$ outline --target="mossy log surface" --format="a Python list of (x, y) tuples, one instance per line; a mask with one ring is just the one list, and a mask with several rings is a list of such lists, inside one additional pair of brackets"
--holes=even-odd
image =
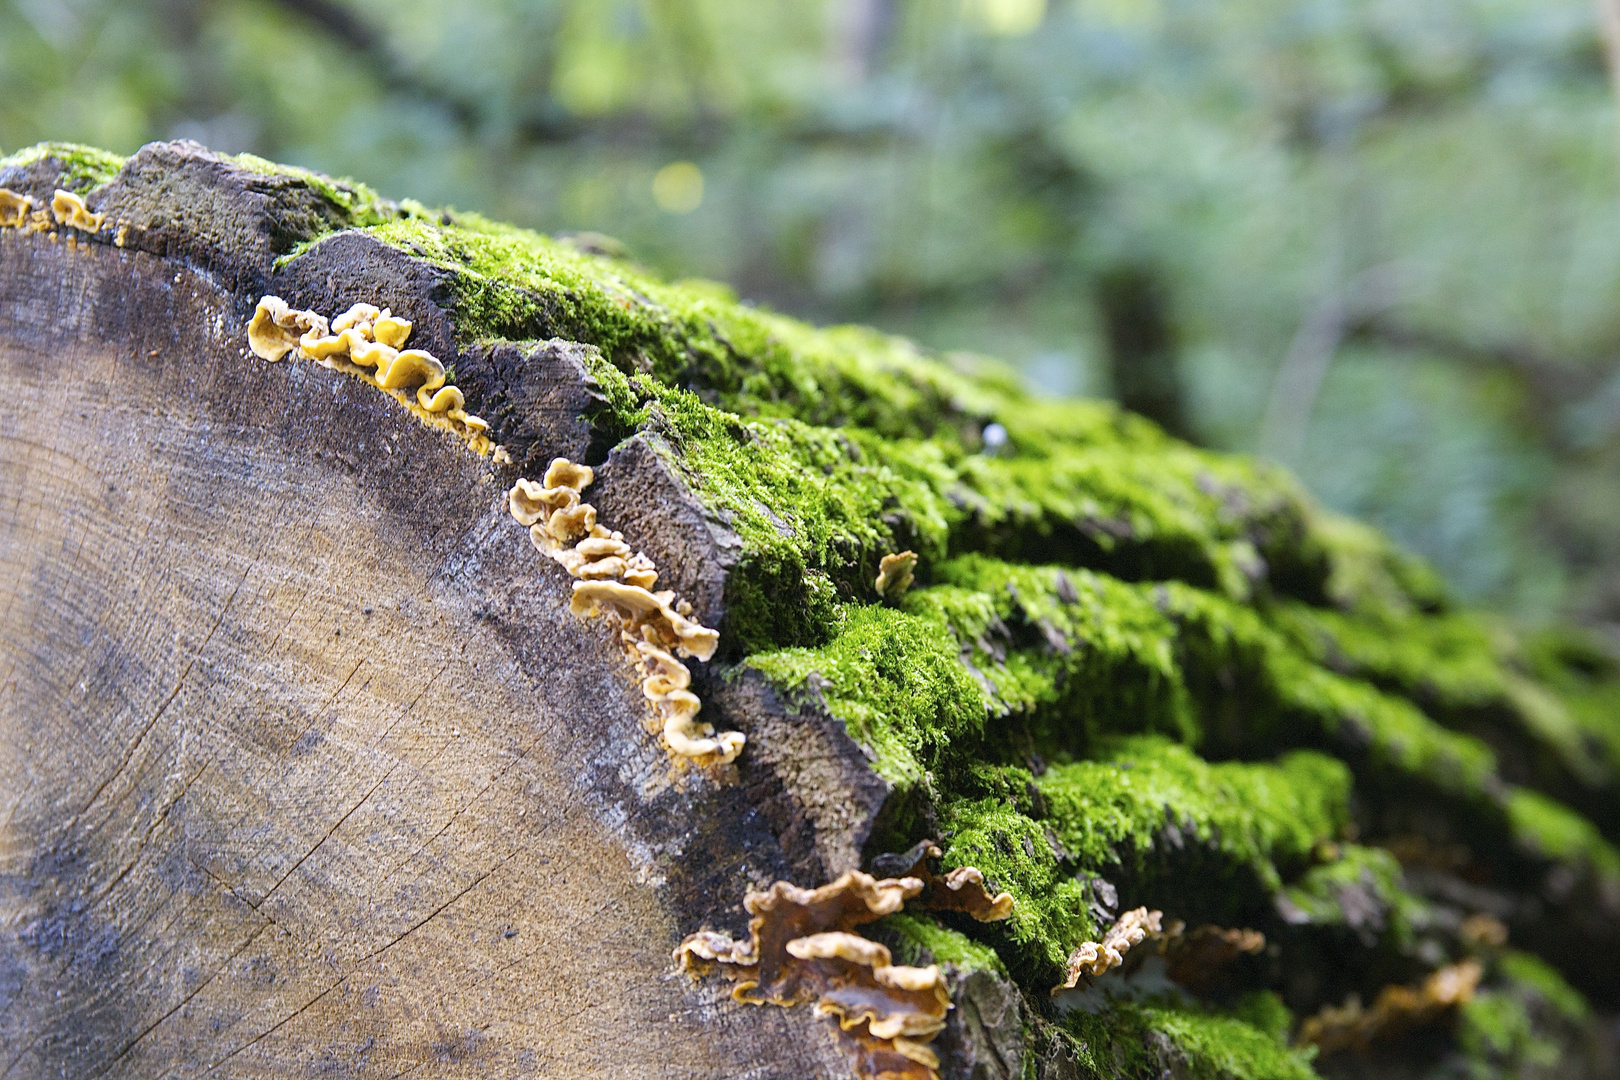
[[(0, 159), (0, 187), (47, 207), (58, 188), (81, 195), (101, 227), (0, 227), (0, 1077), (252, 1076), (841, 1077), (852, 1068), (833, 1028), (808, 1008), (754, 1007), (674, 970), (671, 949), (699, 928), (745, 933), (742, 895), (781, 879), (810, 887), (934, 837), (948, 869), (973, 865), (1016, 903), (1005, 923), (905, 911), (867, 929), (906, 963), (943, 965), (955, 1005), (936, 1045), (945, 1077), (1613, 1076), (1620, 982), (1620, 666), (1599, 644), (1562, 631), (1529, 637), (1454, 604), (1434, 575), (1371, 530), (1321, 511), (1279, 470), (1190, 447), (1105, 404), (1032, 400), (996, 368), (853, 327), (817, 330), (741, 303), (712, 283), (662, 284), (628, 263), (471, 216), (384, 201), (361, 186), (176, 142), (128, 158), (51, 144)], [(718, 655), (693, 669), (705, 719), (749, 738), (734, 766), (681, 768), (660, 744), (629, 665), (601, 625), (569, 616), (569, 576), (536, 553), (505, 510), (505, 490), (560, 455), (598, 467), (590, 499), (722, 636)], [(366, 301), (407, 316), (502, 450), (488, 457), (357, 378), (294, 358), (270, 365), (247, 352), (242, 328), (265, 293), (329, 315)], [(1113, 975), (1054, 998), (1071, 952), (1139, 904), (1186, 922), (1262, 931), (1267, 947), (1187, 986)], [(1485, 972), (1477, 993), (1416, 1028), (1333, 1054), (1300, 1044), (1303, 1019), (1470, 960)], [(883, 555), (918, 553), (915, 586), (885, 599), (872, 585)]]

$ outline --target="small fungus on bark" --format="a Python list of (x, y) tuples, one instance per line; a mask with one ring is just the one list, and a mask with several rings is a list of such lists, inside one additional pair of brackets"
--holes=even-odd
[(459, 389), (446, 385), (446, 368), (434, 355), (422, 350), (401, 350), (413, 328), (410, 321), (393, 315), (389, 309), (359, 302), (330, 321), (315, 312), (294, 309), (278, 296), (268, 295), (261, 298), (247, 327), (248, 346), (256, 356), (275, 363), (291, 352), (326, 367), (353, 375), (384, 391), (431, 424), (451, 429), (481, 453), (490, 451), (487, 422), (465, 411), (465, 397)]
[(271, 362), (278, 362), (290, 352), (298, 349), (301, 337), (310, 335), (324, 336), (327, 328), (326, 320), (313, 312), (294, 309), (279, 297), (266, 295), (258, 304), (247, 328), (250, 349), (256, 356)]
[(1265, 949), (1266, 939), (1264, 933), (1251, 929), (1231, 929), (1207, 924), (1188, 931), (1179, 919), (1159, 937), (1159, 950), (1165, 959), (1168, 978), (1194, 992), (1207, 991), (1215, 985), (1221, 969), (1242, 955), (1257, 955)]
[(741, 732), (715, 732), (713, 726), (697, 719), (702, 701), (690, 689), (690, 671), (676, 656), (708, 660), (718, 647), (718, 632), (693, 621), (689, 604), (677, 600), (673, 591), (651, 591), (658, 578), (655, 563), (644, 554), (634, 551), (621, 534), (598, 523), (596, 508), (581, 501), (580, 492), (595, 480), (592, 468), (559, 458), (552, 461), (540, 483), (520, 478), (508, 494), (509, 511), (518, 523), (528, 528), (534, 546), (576, 578), (569, 610), (582, 619), (605, 615), (616, 624), (622, 648), (641, 673), (643, 694), (658, 714), (664, 739), (674, 755), (701, 765), (731, 763), (740, 753), (747, 739)]
[(1374, 1041), (1391, 1038), (1412, 1029), (1436, 1022), (1471, 1000), (1483, 975), (1483, 968), (1479, 962), (1468, 959), (1433, 971), (1418, 987), (1387, 985), (1380, 990), (1371, 1009), (1364, 1008), (1358, 997), (1353, 996), (1341, 1007), (1327, 1007), (1303, 1022), (1296, 1041), (1301, 1045), (1316, 1045), (1324, 1055), (1346, 1049), (1365, 1051)]
[(29, 197), (5, 188), (0, 188), (0, 227), (23, 227), (27, 222), (29, 214), (33, 207), (32, 201)]
[(878, 879), (859, 871), (849, 871), (828, 885), (808, 890), (780, 880), (764, 892), (748, 892), (743, 904), (752, 916), (749, 939), (743, 943), (709, 930), (686, 937), (674, 954), (686, 972), (705, 975), (717, 965), (737, 984), (732, 995), (741, 1002), (789, 1007), (814, 1000), (817, 1015), (835, 1017), (860, 1077), (938, 1080), (939, 1058), (927, 1044), (942, 1028), (951, 1005), (948, 987), (937, 964), (919, 968), (893, 964), (888, 948), (852, 932), (857, 927), (898, 911), (924, 891), (924, 881), (913, 877)]
[(880, 561), (880, 571), (874, 582), (874, 588), (880, 596), (887, 598), (896, 598), (904, 593), (913, 583), (913, 573), (918, 560), (917, 554), (913, 551), (908, 550), (902, 552), (883, 556)]
[(101, 229), (104, 221), (104, 215), (91, 213), (78, 195), (58, 188), (54, 194), (51, 205), (51, 210), (56, 222), (84, 232), (95, 233)]
[(981, 922), (1001, 921), (1011, 917), (1015, 900), (1009, 893), (1003, 892), (992, 897), (986, 889), (982, 872), (974, 867), (958, 867), (939, 877), (930, 868), (930, 861), (941, 857), (942, 851), (935, 841), (925, 839), (903, 853), (879, 855), (874, 861), (874, 869), (893, 877), (914, 878), (923, 882), (924, 886), (913, 907), (930, 910), (962, 912)]
[(1105, 935), (1101, 942), (1084, 942), (1070, 955), (1065, 982), (1052, 989), (1054, 994), (1076, 987), (1082, 976), (1095, 977), (1123, 964), (1125, 952), (1139, 944), (1151, 933), (1158, 933), (1161, 929), (1162, 912), (1140, 907), (1123, 913)]

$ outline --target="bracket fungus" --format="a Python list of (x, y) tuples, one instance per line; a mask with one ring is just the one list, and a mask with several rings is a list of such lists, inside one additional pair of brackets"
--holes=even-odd
[(1391, 1038), (1408, 1031), (1440, 1020), (1452, 1010), (1467, 1004), (1472, 998), (1485, 971), (1478, 961), (1468, 959), (1433, 971), (1418, 987), (1387, 985), (1380, 990), (1371, 1009), (1365, 1009), (1354, 995), (1342, 1006), (1325, 1008), (1303, 1022), (1296, 1041), (1301, 1045), (1315, 1045), (1325, 1054), (1347, 1049), (1365, 1051), (1375, 1040)]
[(1126, 952), (1143, 941), (1151, 933), (1158, 933), (1161, 929), (1162, 912), (1140, 907), (1122, 913), (1100, 942), (1084, 942), (1070, 955), (1065, 982), (1052, 989), (1054, 994), (1076, 987), (1082, 976), (1096, 977), (1122, 964)]
[(914, 551), (907, 550), (898, 553), (885, 555), (880, 559), (880, 571), (874, 581), (874, 588), (879, 595), (885, 598), (896, 598), (903, 594), (913, 583), (918, 557)]
[(465, 399), (460, 390), (446, 385), (447, 373), (443, 363), (424, 350), (400, 350), (410, 336), (412, 323), (372, 304), (358, 303), (329, 321), (315, 312), (293, 308), (279, 296), (267, 295), (260, 299), (246, 330), (250, 350), (259, 357), (274, 363), (291, 354), (352, 375), (388, 393), (426, 421), (453, 430), (481, 453), (490, 450), (487, 422), (465, 411)]
[(102, 227), (106, 215), (91, 213), (78, 195), (62, 189), (56, 189), (51, 204), (51, 211), (56, 223), (89, 233), (97, 233)]
[(691, 672), (676, 656), (708, 661), (718, 648), (718, 632), (691, 619), (692, 608), (670, 591), (651, 591), (659, 578), (654, 562), (643, 553), (635, 552), (621, 534), (598, 523), (595, 507), (581, 501), (580, 492), (595, 480), (592, 468), (560, 458), (552, 460), (541, 482), (519, 479), (507, 495), (510, 512), (518, 523), (528, 528), (533, 545), (576, 578), (569, 610), (581, 618), (607, 616), (616, 626), (622, 647), (641, 673), (643, 695), (658, 714), (664, 739), (675, 756), (702, 765), (729, 764), (739, 755), (747, 739), (741, 732), (715, 732), (713, 726), (697, 719), (702, 701), (690, 690)]
[(941, 876), (934, 874), (930, 868), (931, 860), (940, 858), (943, 853), (935, 841), (925, 840), (902, 853), (880, 855), (874, 861), (874, 868), (890, 877), (918, 879), (924, 886), (914, 906), (929, 910), (962, 912), (981, 922), (1002, 921), (1013, 914), (1014, 898), (1004, 891), (992, 897), (985, 887), (983, 873), (973, 866), (959, 867)]
[(0, 188), (0, 227), (13, 227), (20, 228), (24, 226), (33, 207), (32, 201), (29, 197), (5, 188)]
[(1224, 928), (1207, 924), (1188, 931), (1184, 923), (1178, 920), (1159, 937), (1159, 951), (1165, 958), (1167, 975), (1172, 981), (1194, 992), (1207, 991), (1215, 985), (1221, 969), (1242, 955), (1257, 955), (1266, 948), (1265, 934), (1252, 929)]
[(951, 1005), (948, 987), (938, 966), (914, 967), (893, 964), (888, 948), (852, 932), (857, 927), (898, 911), (924, 891), (924, 881), (911, 877), (878, 879), (859, 871), (849, 871), (828, 885), (809, 890), (779, 880), (764, 892), (748, 892), (743, 905), (751, 915), (748, 940), (740, 943), (721, 933), (705, 930), (687, 937), (675, 951), (676, 961), (690, 974), (708, 974), (717, 964), (737, 984), (732, 995), (741, 1002), (789, 1007), (815, 1000), (817, 1015), (836, 1018), (858, 1075), (869, 1080), (938, 1080), (939, 1058), (927, 1044), (942, 1028)]

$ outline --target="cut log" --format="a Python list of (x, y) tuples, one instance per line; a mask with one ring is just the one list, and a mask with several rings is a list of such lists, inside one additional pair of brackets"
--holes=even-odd
[[(997, 377), (969, 376), (869, 330), (815, 331), (698, 285), (665, 286), (630, 266), (484, 221), (388, 203), (356, 185), (175, 142), (120, 159), (50, 145), (0, 160), (0, 1077), (594, 1077), (911, 1080), (1196, 1076), (1227, 1080), (1421, 1074), (1438, 1060), (1475, 1075), (1603, 1074), (1598, 1046), (1620, 1001), (1620, 663), (1577, 635), (1526, 641), (1453, 605), (1431, 574), (1369, 530), (1321, 512), (1275, 469), (1189, 447), (1111, 406), (1035, 401)], [(255, 313), (318, 325), (360, 303), (409, 319), (415, 381), (449, 379), (448, 407), (384, 376), (381, 322), (329, 355), (318, 331), (272, 363)], [(694, 750), (697, 720), (746, 737), (741, 753)], [(627, 546), (657, 564), (656, 594), (633, 585)], [(534, 506), (576, 515), (531, 540)], [(671, 656), (680, 627), (694, 700)]]
[[(647, 707), (621, 654), (603, 628), (568, 616), (568, 575), (537, 554), (505, 509), (506, 488), (525, 465), (591, 452), (584, 410), (595, 390), (565, 341), (458, 356), (458, 374), (500, 415), (519, 466), (497, 466), (359, 381), (306, 363), (268, 364), (248, 354), (242, 328), (262, 292), (332, 311), (376, 299), (416, 321), (412, 342), (457, 357), (432, 277), (376, 242), (347, 236), (276, 275), (281, 206), (254, 187), (262, 179), (189, 147), (155, 147), (103, 196), (119, 220), (136, 221), (121, 248), (64, 230), (0, 230), (0, 610), (0, 791), (5, 791), (0, 1028), (9, 1076), (144, 1076), (447, 1075), (581, 1077), (840, 1076), (850, 1068), (825, 1025), (804, 1014), (722, 1007), (727, 991), (677, 974), (670, 955), (683, 936), (703, 925), (740, 929), (742, 886), (827, 873), (818, 842), (847, 864), (859, 854), (790, 804), (795, 780), (679, 768), (646, 730)], [(667, 579), (713, 620), (728, 537), (635, 442), (609, 460), (593, 493), (604, 514), (659, 558)], [(818, 801), (843, 802), (836, 733), (809, 729)], [(805, 835), (792, 853), (776, 833)]]

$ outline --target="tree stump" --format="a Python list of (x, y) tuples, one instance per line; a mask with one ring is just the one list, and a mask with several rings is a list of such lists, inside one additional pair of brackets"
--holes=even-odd
[[(683, 446), (678, 402), (635, 407), (623, 386), (652, 387), (686, 346), (583, 333), (572, 306), (586, 288), (499, 285), (485, 268), (447, 269), (443, 252), (389, 239), (387, 222), (421, 213), (369, 204), (363, 191), (174, 143), (98, 171), (63, 147), (8, 160), (0, 187), (31, 200), (15, 226), (0, 229), (0, 1076), (846, 1077), (858, 1067), (837, 1027), (800, 1009), (735, 1002), (721, 978), (692, 979), (672, 952), (700, 929), (747, 937), (746, 892), (780, 880), (815, 887), (929, 835), (946, 840), (947, 862), (971, 856), (1021, 904), (1009, 930), (943, 915), (917, 960), (945, 963), (954, 1008), (934, 1047), (946, 1077), (1184, 1075), (1200, 1044), (1149, 1010), (1096, 1030), (1125, 1032), (1109, 1057), (1078, 1034), (1090, 1004), (1053, 1011), (1062, 955), (1135, 902), (1196, 894), (1209, 865), (1183, 861), (1191, 847), (1229, 858), (1205, 821), (1156, 804), (1150, 829), (1115, 838), (1112, 884), (1074, 846), (1086, 815), (1066, 817), (1047, 765), (1096, 756), (1045, 705), (1014, 703), (997, 666), (1023, 655), (1053, 670), (1074, 730), (1165, 731), (1152, 689), (1203, 662), (1169, 650), (1149, 683), (1136, 667), (1064, 667), (1103, 639), (1038, 612), (1029, 578), (985, 592), (1012, 614), (989, 614), (977, 636), (908, 654), (865, 680), (899, 688), (890, 714), (935, 691), (906, 680), (929, 664), (951, 664), (986, 736), (945, 722), (911, 731), (859, 719), (834, 651), (847, 620), (895, 609), (870, 590), (879, 554), (990, 552), (1009, 564), (1097, 568), (1096, 589), (1143, 582), (1144, 621), (1182, 596), (1154, 582), (1239, 590), (1231, 611), (1355, 607), (1330, 589), (1333, 553), (1294, 495), (1267, 500), (1219, 479), (1217, 466), (1186, 473), (1239, 523), (1219, 545), (1072, 503), (1049, 523), (985, 510), (984, 497), (953, 487), (936, 541), (904, 492), (872, 502), (873, 538), (857, 543), (832, 530), (815, 560), (770, 561), (813, 531), (784, 505), (720, 504)], [(507, 511), (507, 489), (558, 457), (595, 465), (599, 517), (655, 561), (695, 619), (722, 631), (721, 657), (697, 668), (695, 685), (716, 728), (743, 731), (745, 753), (734, 764), (695, 767), (660, 743), (648, 704), (619, 642), (569, 611), (572, 582)], [(1306, 745), (1347, 762), (1362, 800), (1364, 838), (1422, 834), (1487, 849), (1525, 830), (1510, 822), (1508, 784), (1538, 785), (1602, 822), (1614, 779), (1604, 768), (1567, 783), (1563, 760), (1516, 719), (1467, 714), (1456, 725), (1524, 759), (1455, 782), (1386, 756), (1375, 718), (1275, 735), (1245, 728), (1239, 658), (1216, 662), (1227, 682), (1184, 676), (1209, 758), (1266, 759)], [(1228, 904), (1189, 899), (1186, 914), (1259, 923), (1284, 950), (1256, 964), (1244, 985), (1278, 987), (1297, 1014), (1356, 989), (1419, 979), (1425, 968), (1403, 945), (1389, 944), (1375, 885), (1348, 880), (1314, 916), (1302, 892), (1321, 846), (1276, 856), (1276, 884), (1232, 877)], [(1482, 877), (1413, 856), (1464, 913), (1492, 912), (1602, 1003), (1614, 970), (1579, 957), (1615, 941), (1608, 845), (1586, 821), (1578, 844), (1472, 857)], [(386, 306), (414, 323), (411, 341), (452, 366), (468, 410), (489, 422), (488, 445), (435, 425), (345, 372), (290, 358), (277, 364), (255, 357), (243, 329), (267, 294), (331, 316), (359, 302)], [(988, 417), (915, 375), (916, 413), (947, 417), (926, 439), (972, 443), (956, 468), (997, 467)], [(899, 440), (914, 434), (857, 395), (842, 414), (782, 392), (774, 414)], [(724, 345), (774, 379), (824, 341)], [(969, 798), (1036, 824), (973, 849)], [(692, 400), (727, 403), (755, 376), (688, 378)], [(84, 190), (90, 223), (38, 216), (60, 188)], [(1185, 453), (1157, 436), (1140, 435), (1148, 473)], [(802, 459), (803, 479), (840, 496), (831, 459)], [(1064, 573), (1043, 577), (1064, 612), (1084, 606)], [(1283, 1075), (1225, 1064), (1198, 1075)], [(1054, 440), (1102, 439), (1052, 421)], [(1281, 1043), (1265, 1053), (1309, 1074)], [(668, 342), (706, 331), (671, 321)], [(840, 463), (879, 444), (848, 440)], [(1322, 845), (1356, 840), (1354, 828), (1322, 835)], [(1050, 926), (1076, 927), (1067, 940), (1041, 938)]]

